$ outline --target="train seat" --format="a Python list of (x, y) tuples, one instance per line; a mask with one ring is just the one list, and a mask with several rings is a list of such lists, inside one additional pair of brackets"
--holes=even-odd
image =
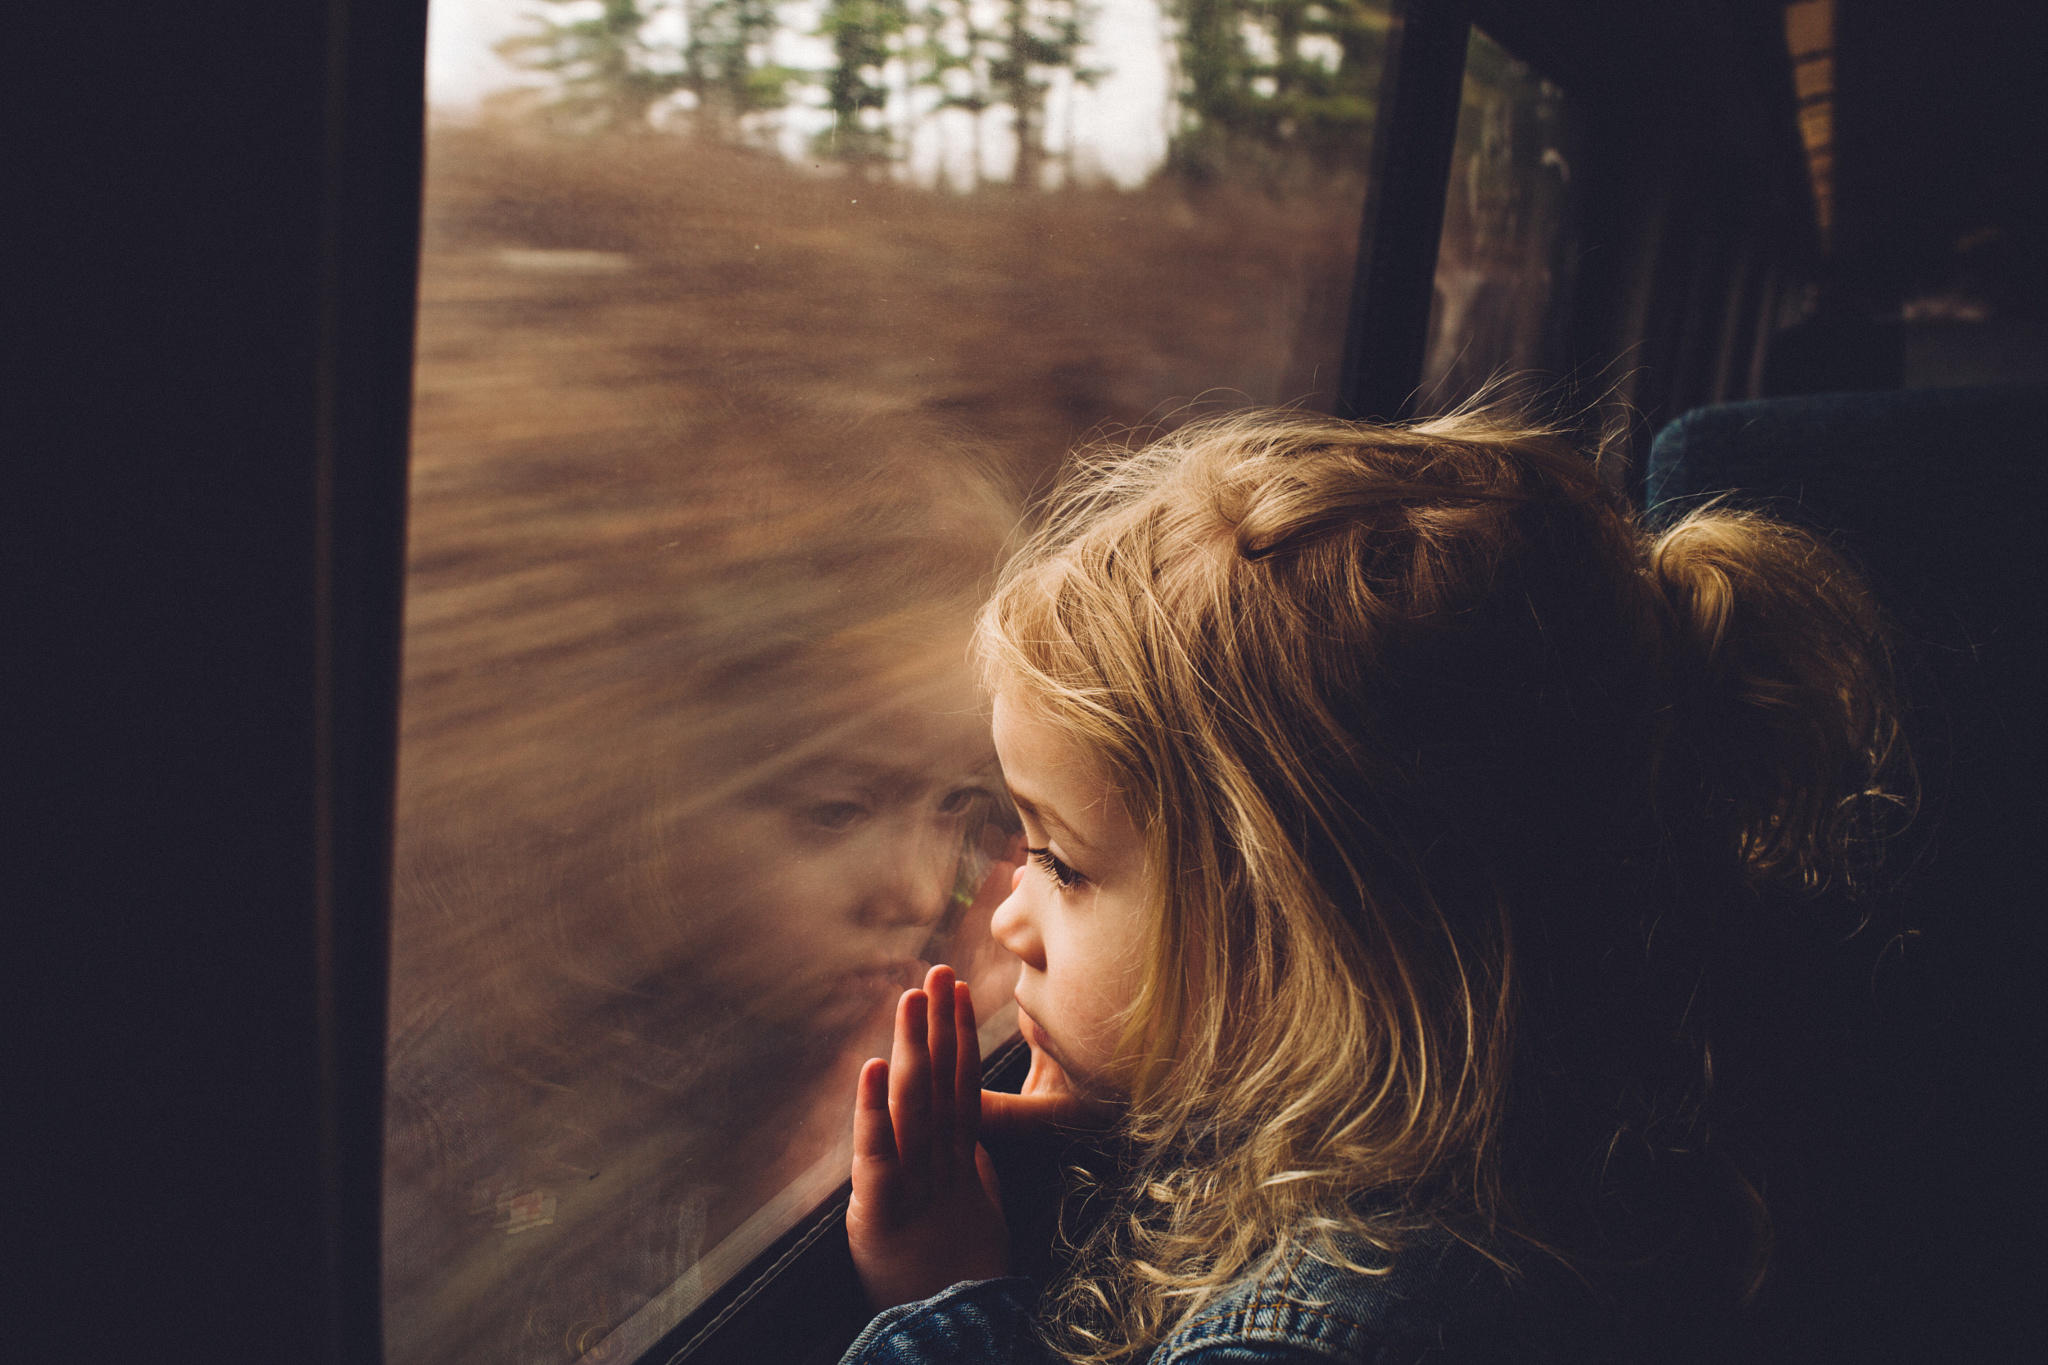
[(1766, 1190), (1778, 1225), (1778, 1256), (1762, 1308), (1778, 1359), (2015, 1359), (2023, 1305), (2036, 1301), (2039, 1233), (2041, 1183), (2031, 1135), (2045, 1069), (2040, 993), (2048, 927), (2035, 860), (2048, 825), (2043, 713), (2036, 663), (2047, 656), (2040, 566), (2048, 385), (1816, 395), (1715, 405), (1682, 415), (1657, 434), (1645, 471), (1645, 500), (1654, 523), (1718, 493), (1824, 532), (1866, 570), (1898, 632), (1897, 662), (1922, 791), (1920, 809), (1890, 855), (1878, 897), (1855, 912), (1863, 930), (1814, 986), (1824, 1000), (1808, 1016), (1838, 1036), (1784, 1104), (1796, 1134), (1764, 1149), (1781, 1158)]

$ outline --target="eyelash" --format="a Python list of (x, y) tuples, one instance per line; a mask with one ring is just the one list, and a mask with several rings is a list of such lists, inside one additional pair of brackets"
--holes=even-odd
[(1061, 890), (1071, 890), (1086, 880), (1084, 876), (1051, 853), (1048, 848), (1027, 848), (1026, 852), (1056, 884)]

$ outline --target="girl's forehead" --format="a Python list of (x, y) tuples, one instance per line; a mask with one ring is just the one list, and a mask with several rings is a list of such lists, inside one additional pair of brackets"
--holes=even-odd
[(1025, 699), (1007, 690), (995, 694), (992, 733), (1006, 783), (1020, 804), (1055, 813), (1070, 824), (1078, 822), (1095, 827), (1129, 821), (1106, 765), (1054, 719)]
[(1086, 776), (1096, 768), (1083, 747), (1070, 738), (1052, 717), (1012, 687), (997, 691), (992, 702), (992, 737), (1006, 768), (1026, 769), (1043, 778), (1057, 775)]

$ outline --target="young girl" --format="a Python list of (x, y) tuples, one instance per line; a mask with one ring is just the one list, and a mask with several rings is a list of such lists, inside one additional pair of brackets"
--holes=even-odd
[[(1034, 1064), (1022, 1097), (981, 1093), (969, 996), (945, 967), (900, 1000), (892, 1061), (869, 1061), (859, 1077), (849, 1239), (877, 1317), (845, 1357), (853, 1362), (1624, 1360), (1716, 1355), (1759, 1276), (1768, 1223), (1734, 1146), (1707, 1122), (1774, 1048), (1764, 1004), (1799, 932), (1793, 891), (1842, 875), (1896, 745), (1873, 606), (1844, 564), (1816, 539), (1754, 515), (1708, 507), (1653, 536), (1564, 439), (1481, 414), (1382, 428), (1282, 412), (1217, 420), (1079, 470), (981, 614), (979, 641), (997, 748), (1031, 850), (991, 931), (1022, 963), (1015, 998)], [(1122, 1163), (1108, 1207), (1047, 1296), (1013, 1276), (983, 1134), (1107, 1116)]]

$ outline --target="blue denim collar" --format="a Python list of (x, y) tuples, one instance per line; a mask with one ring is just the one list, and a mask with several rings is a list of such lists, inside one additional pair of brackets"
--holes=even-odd
[(1402, 1359), (1443, 1347), (1456, 1337), (1489, 1337), (1502, 1325), (1510, 1296), (1504, 1275), (1489, 1260), (1447, 1234), (1434, 1233), (1415, 1238), (1394, 1257), (1370, 1248), (1344, 1248), (1359, 1266), (1386, 1268), (1374, 1275), (1335, 1265), (1298, 1248), (1238, 1282), (1192, 1312), (1151, 1357), (1151, 1365), (1174, 1365), (1207, 1346), (1271, 1344), (1334, 1360)]

